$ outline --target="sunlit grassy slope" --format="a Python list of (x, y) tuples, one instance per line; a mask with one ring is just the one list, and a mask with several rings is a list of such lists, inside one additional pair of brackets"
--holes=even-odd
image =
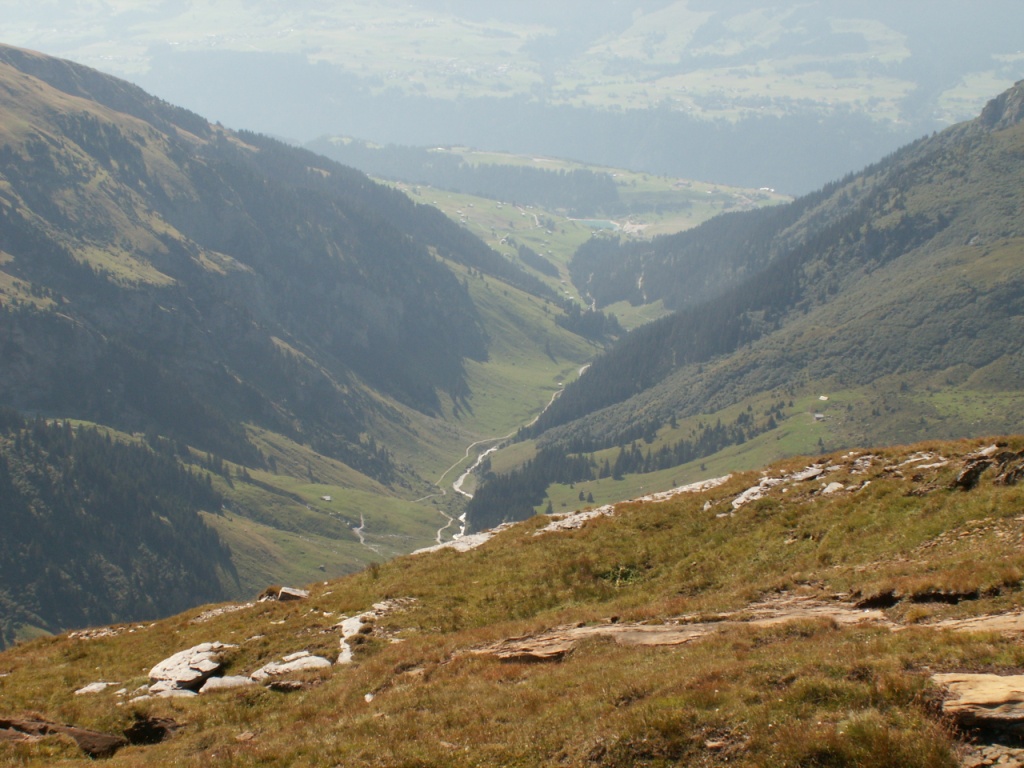
[[(942, 693), (929, 679), (936, 671), (1016, 671), (1024, 661), (1018, 636), (967, 630), (950, 620), (1018, 612), (1024, 605), (1020, 486), (995, 482), (1002, 461), (1021, 462), (1024, 441), (1013, 437), (990, 450), (994, 462), (972, 491), (952, 487), (964, 463), (994, 441), (947, 442), (792, 459), (732, 477), (719, 487), (666, 501), (626, 504), (575, 531), (542, 533), (543, 517), (518, 525), (471, 552), (444, 551), (396, 559), (340, 580), (317, 579), (308, 602), (253, 604), (216, 617), (198, 609), (148, 626), (120, 627), (95, 639), (49, 638), (26, 643), (0, 655), (4, 710), (117, 733), (139, 718), (170, 718), (182, 727), (163, 744), (125, 747), (107, 763), (112, 766), (156, 765), (521, 765), (955, 766), (963, 743), (938, 712)], [(338, 621), (395, 598), (411, 598), (367, 626), (352, 664), (300, 677), (309, 687), (287, 694), (258, 687), (189, 699), (126, 701), (155, 663), (176, 651), (214, 640), (237, 645), (227, 653), (227, 674), (245, 674), (269, 661), (303, 649), (334, 659), (339, 649)], [(557, 627), (590, 627), (596, 636), (579, 642), (559, 662), (502, 661), (484, 651), (495, 641), (539, 635)], [(54, 738), (35, 744), (0, 744), (0, 760), (9, 765), (78, 765), (88, 761), (70, 741)], [(622, 631), (710, 627), (702, 638), (670, 646), (633, 644)], [(856, 613), (855, 602), (882, 607), (859, 623), (787, 613), (807, 603)], [(765, 477), (779, 480), (760, 499), (737, 507), (732, 501)], [(96, 680), (117, 681), (103, 693), (76, 696), (73, 691)], [(809, 480), (793, 476), (815, 462), (822, 474)], [(779, 618), (771, 623), (754, 621), (767, 610)]]

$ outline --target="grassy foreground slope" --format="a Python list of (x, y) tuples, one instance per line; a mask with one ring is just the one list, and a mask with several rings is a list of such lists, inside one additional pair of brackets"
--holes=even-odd
[[(1024, 606), (1020, 475), (1024, 472), (1024, 438), (1011, 438), (859, 451), (782, 462), (757, 473), (740, 473), (668, 499), (619, 504), (611, 514), (556, 531), (543, 516), (514, 526), (469, 552), (450, 549), (399, 558), (340, 580), (315, 583), (306, 602), (242, 604), (223, 611), (194, 610), (166, 621), (32, 641), (0, 654), (3, 718), (25, 715), (116, 734), (139, 721), (177, 726), (173, 736), (158, 744), (124, 746), (107, 764), (358, 766), (538, 765), (955, 766), (971, 750), (996, 738), (992, 733), (959, 731), (941, 709), (944, 693), (931, 675), (944, 672), (1012, 673), (1024, 663), (1016, 619)], [(240, 676), (301, 649), (335, 659), (343, 631), (339, 622), (389, 600), (351, 637), (355, 663), (292, 676), (291, 694), (260, 686), (184, 699), (132, 699), (156, 662), (201, 642), (229, 642), (225, 673)], [(76, 765), (90, 760), (65, 736), (0, 745), (5, 765)], [(100, 679), (114, 684), (98, 694), (73, 692)], [(984, 622), (1000, 616), (1002, 631)]]

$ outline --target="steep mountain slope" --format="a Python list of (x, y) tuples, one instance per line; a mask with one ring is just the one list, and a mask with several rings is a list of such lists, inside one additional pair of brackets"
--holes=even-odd
[[(386, 459), (365, 450), (358, 439), (372, 405), (356, 378), (419, 409), (437, 408), (437, 390), (464, 395), (462, 359), (486, 356), (485, 339), (468, 294), (426, 249), (428, 244), (472, 261), (480, 248), (434, 212), (419, 212), (402, 196), (371, 184), (364, 176), (300, 152), (260, 138), (227, 133), (119, 83), (71, 65), (4, 48), (5, 72), (2, 233), (8, 297), (4, 318), (8, 365), (1, 387), (4, 402), (25, 409), (88, 418), (137, 430), (153, 425), (164, 433), (231, 457), (253, 459), (235, 425), (243, 420), (323, 443), (321, 449), (384, 478), (389, 471)], [(83, 98), (79, 93), (105, 100), (122, 111)]]
[[(976, 440), (797, 459), (582, 515), (531, 519), (461, 552), (451, 548), (403, 557), (340, 580), (311, 584), (308, 600), (207, 606), (152, 625), (120, 625), (25, 643), (0, 655), (1, 721), (0, 761), (23, 765), (84, 765), (104, 742), (112, 765), (339, 765), (700, 766), (936, 768), (1020, 760), (1020, 742), (1005, 720), (1018, 717), (1024, 598), (1021, 509), (1024, 439), (1016, 437), (994, 443)], [(973, 677), (1007, 690), (991, 707), (962, 705), (956, 688)], [(195, 668), (187, 672), (159, 662), (191, 649)], [(198, 696), (191, 690), (212, 675), (215, 680)], [(68, 725), (109, 735), (104, 741)]]
[[(677, 287), (672, 300), (684, 310), (639, 332), (595, 365), (587, 377), (546, 415), (539, 429), (565, 422), (571, 415), (646, 389), (687, 364), (702, 363), (760, 341), (777, 349), (771, 360), (757, 366), (745, 362), (750, 381), (760, 377), (766, 390), (795, 380), (799, 371), (818, 380), (834, 375), (839, 383), (863, 383), (887, 374), (923, 370), (942, 371), (962, 364), (976, 370), (1021, 352), (1016, 331), (1022, 309), (1019, 215), (1022, 205), (1024, 130), (1019, 106), (1024, 93), (1023, 84), (991, 104), (977, 120), (911, 146), (878, 165), (784, 209), (739, 214), (660, 244), (649, 262), (639, 259), (637, 280), (653, 271), (652, 285)], [(691, 279), (698, 284), (718, 281), (735, 287), (704, 294), (705, 304), (685, 297)], [(690, 261), (718, 251), (717, 233), (727, 223), (731, 232), (717, 264), (708, 258), (691, 273)], [(756, 244), (745, 253), (731, 244), (744, 238)], [(615, 390), (596, 391), (627, 371)], [(801, 346), (797, 340), (812, 328), (820, 329)], [(736, 273), (755, 273), (751, 278), (736, 280)], [(737, 267), (733, 261), (738, 251), (743, 255)]]
[[(689, 232), (646, 245), (601, 243), (580, 250), (574, 274), (589, 274), (593, 293), (606, 301), (629, 298), (661, 299), (680, 308), (677, 313), (636, 331), (599, 359), (526, 434), (560, 451), (586, 452), (623, 446), (666, 427), (675, 419), (713, 413), (753, 397), (785, 402), (808, 394), (860, 390), (847, 403), (851, 416), (834, 415), (828, 446), (959, 436), (1018, 428), (1024, 413), (1012, 396), (981, 418), (960, 400), (1017, 392), (1024, 383), (1021, 334), (1024, 317), (1024, 243), (1019, 220), (1024, 203), (1024, 83), (991, 102), (978, 119), (919, 141), (874, 166), (785, 207), (726, 216)], [(909, 400), (946, 392), (947, 402), (922, 405)], [(496, 506), (477, 519), (483, 528), (495, 521)], [(906, 402), (895, 406), (880, 390)], [(581, 475), (557, 481), (589, 479)]]
[[(593, 344), (557, 326), (552, 290), (438, 212), (335, 162), (254, 134), (232, 132), (149, 96), (135, 87), (83, 67), (0, 45), (0, 405), (37, 417), (72, 420), (71, 441), (82, 421), (105, 425), (116, 444), (172, 445), (172, 459), (212, 484), (212, 494), (189, 508), (189, 521), (200, 512), (232, 548), (230, 564), (215, 545), (209, 567), (226, 579), (191, 590), (191, 602), (250, 590), (278, 577), (310, 579), (319, 568), (336, 576), (376, 559), (430, 542), (441, 523), (434, 480), (472, 441), (507, 433), (530, 418), (551, 396), (550, 390), (592, 354)], [(19, 453), (3, 441), (0, 459), (32, 463), (68, 491), (65, 507), (92, 510), (63, 464), (49, 469), (45, 455)], [(41, 615), (25, 601), (30, 626), (51, 629), (100, 619), (96, 613)], [(499, 368), (515, 366), (505, 351), (516, 334), (530, 334), (516, 360), (546, 362), (525, 373), (488, 370), (496, 344)], [(475, 401), (471, 381), (494, 396), (510, 385), (522, 388), (498, 408)], [(123, 620), (153, 615), (133, 610), (127, 596), (105, 615)], [(523, 307), (521, 320), (487, 333), (483, 324)], [(190, 601), (179, 595), (156, 611), (179, 610)], [(138, 497), (140, 520), (158, 508)], [(9, 555), (16, 558), (24, 541), (10, 539)], [(13, 499), (0, 498), (0, 510), (11, 516)], [(199, 522), (200, 537), (217, 538)]]

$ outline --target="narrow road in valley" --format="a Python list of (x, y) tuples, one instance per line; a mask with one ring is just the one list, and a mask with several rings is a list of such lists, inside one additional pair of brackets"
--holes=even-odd
[(360, 545), (378, 554), (379, 554), (378, 548), (373, 546), (374, 545), (367, 544), (365, 537), (365, 528), (366, 526), (364, 514), (360, 512), (360, 526), (351, 528), (358, 539)]
[(534, 220), (536, 228), (541, 228), (541, 223), (537, 214), (532, 212), (527, 211), (521, 207), (518, 207), (517, 210), (524, 216), (531, 216)]
[[(495, 445), (478, 455), (476, 461), (451, 485), (454, 491), (469, 500), (473, 499), (473, 495), (463, 490), (462, 486), (468, 476), (480, 466), (487, 456), (497, 451), (500, 445)], [(468, 447), (463, 458), (443, 473), (436, 483), (441, 489), (441, 494), (446, 496), (446, 492), (441, 485), (445, 477), (470, 457), (474, 448), (491, 443), (500, 443), (515, 436), (518, 430), (516, 430), (503, 437), (492, 438), (475, 442)], [(438, 510), (447, 520), (445, 525), (437, 531), (436, 540), (438, 544), (443, 543), (443, 534), (457, 522), (460, 524), (460, 530), (451, 537), (456, 540), (465, 535), (466, 523), (466, 516), (464, 512), (457, 520), (442, 510)]]
[(497, 451), (499, 446), (493, 446), (479, 455), (473, 465), (466, 470), (453, 484), (454, 491), (469, 500), (473, 499), (473, 495), (465, 491), (462, 486), (470, 474), (477, 470), (489, 455)]

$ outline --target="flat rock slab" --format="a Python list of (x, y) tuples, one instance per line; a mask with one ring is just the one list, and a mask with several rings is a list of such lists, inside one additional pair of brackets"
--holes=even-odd
[(978, 616), (967, 619), (949, 620), (942, 621), (926, 626), (931, 626), (963, 632), (993, 632), (1003, 634), (1013, 634), (1024, 633), (1024, 613), (1009, 613), (1007, 614)]
[(160, 681), (148, 687), (148, 697), (171, 698), (181, 698), (194, 697), (198, 695), (197, 691), (189, 688), (180, 687), (175, 681)]
[(636, 646), (665, 646), (680, 645), (704, 636), (712, 631), (708, 625), (624, 625), (599, 625), (578, 627), (559, 627), (541, 635), (512, 638), (481, 649), (477, 653), (494, 656), (504, 661), (557, 661), (566, 656), (583, 640), (596, 637), (608, 637), (623, 645)]
[(793, 621), (825, 619), (841, 625), (870, 624), (892, 626), (881, 611), (860, 610), (847, 603), (832, 603), (797, 597), (791, 597), (753, 605), (741, 612), (723, 614), (709, 621), (695, 621), (688, 617), (682, 617), (660, 624), (611, 623), (607, 624), (559, 627), (537, 635), (513, 638), (479, 649), (475, 653), (494, 656), (505, 661), (556, 661), (566, 656), (580, 641), (594, 637), (605, 637), (625, 646), (673, 646), (685, 644), (726, 628), (744, 626), (764, 627)]
[(332, 662), (325, 658), (311, 655), (306, 650), (285, 657), (280, 662), (272, 662), (252, 673), (251, 679), (257, 682), (263, 682), (271, 678), (300, 672), (327, 669), (333, 667)]
[(79, 689), (74, 692), (75, 695), (88, 695), (100, 693), (104, 691), (108, 688), (120, 684), (115, 682), (95, 682)]
[(222, 668), (224, 651), (237, 647), (215, 642), (201, 644), (175, 654), (156, 665), (149, 671), (149, 678), (154, 687), (160, 685), (160, 691), (168, 691), (175, 688), (194, 691), (199, 689), (206, 680), (211, 677)]
[(207, 694), (253, 686), (257, 684), (251, 677), (243, 676), (227, 676), (223, 677), (211, 677), (204, 683), (199, 692), (201, 694)]
[(1003, 676), (992, 674), (971, 674), (951, 673), (932, 675), (933, 682), (947, 690), (949, 694), (943, 705), (943, 711), (957, 719), (959, 723), (969, 726), (1003, 726), (1024, 723), (1024, 675)]

